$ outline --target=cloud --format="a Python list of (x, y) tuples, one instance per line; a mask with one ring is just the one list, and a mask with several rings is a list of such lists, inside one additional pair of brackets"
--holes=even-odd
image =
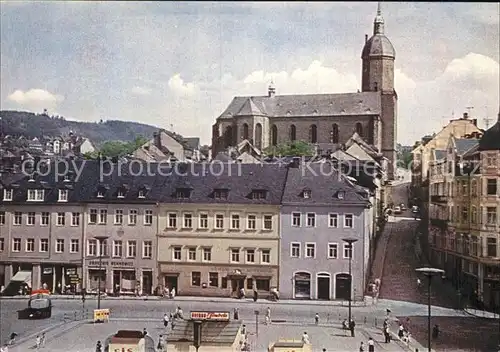
[(131, 93), (135, 95), (142, 96), (150, 95), (152, 92), (152, 90), (151, 89), (146, 87), (137, 86), (133, 88), (132, 87)]
[(65, 99), (63, 96), (54, 94), (42, 89), (30, 89), (26, 91), (17, 90), (8, 96), (7, 99), (20, 107), (31, 108), (53, 108), (57, 106), (61, 102)]
[(193, 95), (196, 91), (197, 90), (196, 86), (192, 83), (185, 83), (183, 79), (181, 78), (180, 74), (176, 74), (169, 79), (168, 84), (169, 89), (177, 96), (189, 96)]

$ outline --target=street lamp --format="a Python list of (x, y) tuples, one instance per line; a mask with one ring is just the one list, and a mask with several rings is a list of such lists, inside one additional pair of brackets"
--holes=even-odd
[(349, 275), (350, 285), (349, 289), (348, 310), (348, 323), (351, 324), (352, 316), (352, 290), (353, 286), (352, 271), (352, 267), (353, 247), (353, 243), (357, 242), (357, 239), (351, 238), (344, 238), (346, 239), (341, 239), (346, 243), (347, 243), (349, 250)]
[(428, 351), (431, 352), (431, 280), (433, 276), (438, 275), (443, 275), (444, 271), (445, 270), (434, 268), (422, 267), (424, 268), (420, 268), (416, 269), (417, 272), (427, 276), (428, 280), (428, 347)]
[(96, 239), (98, 243), (99, 257), (99, 266), (98, 287), (98, 292), (97, 309), (101, 309), (101, 278), (102, 264), (103, 252), (102, 254), (103, 244), (108, 238), (108, 236), (96, 236), (95, 239)]

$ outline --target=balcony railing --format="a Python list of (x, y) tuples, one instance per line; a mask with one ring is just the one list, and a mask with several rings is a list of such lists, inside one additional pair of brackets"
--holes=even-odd
[(447, 203), (447, 197), (443, 195), (431, 195), (431, 202), (435, 203), (444, 204), (442, 203)]
[(449, 220), (432, 218), (430, 220), (430, 224), (433, 226), (435, 226), (441, 229), (447, 229)]

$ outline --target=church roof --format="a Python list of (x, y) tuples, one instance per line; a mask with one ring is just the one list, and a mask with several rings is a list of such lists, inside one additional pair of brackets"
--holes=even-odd
[(229, 119), (237, 116), (260, 115), (271, 117), (299, 117), (357, 115), (381, 115), (381, 104), (380, 93), (376, 92), (361, 92), (359, 93), (321, 94), (285, 95), (241, 97), (235, 97), (226, 109), (219, 117), (221, 119)]
[(499, 113), (497, 122), (492, 127), (485, 131), (482, 137), (479, 142), (479, 150), (500, 150), (500, 111)]
[(362, 53), (362, 58), (377, 57), (384, 57), (395, 58), (396, 53), (394, 47), (390, 41), (385, 35), (381, 34), (376, 34), (369, 39), (365, 44)]

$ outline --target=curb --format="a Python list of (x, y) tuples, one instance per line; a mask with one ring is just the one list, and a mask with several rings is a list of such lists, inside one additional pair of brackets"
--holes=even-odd
[[(492, 320), (500, 319), (497, 313), (496, 317), (494, 313), (493, 312), (494, 316), (493, 317), (489, 316), (482, 316), (474, 314), (470, 312), (465, 309), (462, 309), (461, 311), (468, 315), (476, 318), (485, 319), (494, 319)], [(490, 313), (491, 315), (491, 312), (487, 312)]]

